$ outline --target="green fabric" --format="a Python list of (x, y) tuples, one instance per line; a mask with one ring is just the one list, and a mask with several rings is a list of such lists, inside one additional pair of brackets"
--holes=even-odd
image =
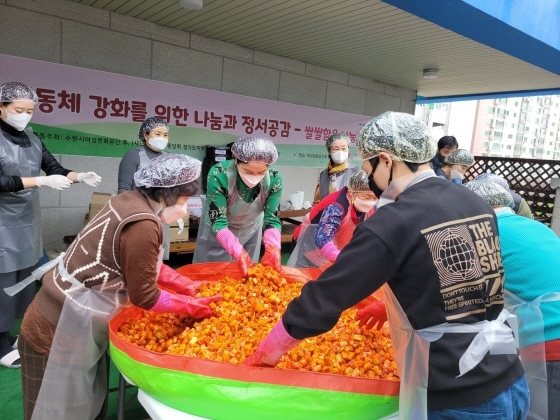
[[(236, 164), (234, 160), (227, 160), (216, 164), (210, 170), (208, 175), (207, 192), (207, 203), (210, 217), (209, 217), (214, 233), (216, 233), (220, 230), (228, 227), (227, 212), (228, 181), (227, 176), (228, 166)], [(281, 230), (281, 222), (279, 218), (280, 204), (282, 192), (282, 178), (280, 172), (271, 166), (269, 167), (270, 185), (270, 189), (264, 210), (264, 220), (263, 225), (265, 230), (271, 227)], [(252, 188), (247, 187), (238, 174), (237, 176), (236, 185), (241, 196), (246, 203), (251, 203), (258, 196), (261, 186), (260, 184)]]
[(121, 372), (141, 389), (165, 405), (190, 414), (217, 420), (257, 420), (268, 419), (313, 420), (338, 419), (343, 420), (378, 419), (398, 411), (398, 397), (394, 396), (372, 395), (257, 383), (252, 383), (193, 374), (186, 372), (159, 368), (138, 362), (111, 344), (110, 349), (112, 359)]
[(522, 198), (520, 202), (519, 208), (516, 214), (533, 220), (535, 218), (534, 217), (528, 204), (524, 198)]

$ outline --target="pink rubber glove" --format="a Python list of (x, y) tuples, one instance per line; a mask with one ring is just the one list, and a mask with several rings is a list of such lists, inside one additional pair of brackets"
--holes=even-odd
[(327, 259), (333, 263), (334, 263), (340, 252), (340, 251), (335, 244), (331, 241), (329, 241), (321, 248), (321, 252)]
[(209, 306), (210, 303), (222, 300), (222, 296), (218, 295), (202, 298), (191, 297), (179, 294), (173, 294), (164, 290), (160, 290), (160, 296), (156, 304), (149, 310), (151, 311), (161, 313), (167, 313), (186, 314), (196, 319), (207, 318), (213, 315), (213, 311)]
[(299, 344), (301, 341), (291, 337), (283, 325), (282, 320), (280, 320), (260, 344), (258, 348), (254, 354), (250, 356), (244, 361), (243, 365), (252, 366), (275, 366), (283, 355)]
[(377, 329), (381, 329), (383, 325), (387, 320), (386, 306), (384, 300), (379, 300), (370, 304), (364, 308), (359, 310), (355, 315), (355, 319), (359, 321), (359, 326), (366, 326), (371, 329), (377, 324)]
[(195, 296), (200, 286), (207, 282), (201, 281), (194, 281), (187, 277), (182, 275), (167, 265), (163, 264), (160, 270), (160, 273), (157, 281), (158, 285), (162, 286), (184, 295), (191, 296)]
[(252, 265), (252, 260), (241, 244), (238, 239), (229, 229), (225, 228), (218, 231), (216, 237), (219, 242), (230, 255), (238, 262), (238, 266), (241, 273), (243, 277), (247, 277), (247, 271), (248, 267)]
[(268, 228), (264, 233), (263, 237), (263, 241), (265, 245), (265, 252), (261, 260), (261, 262), (263, 265), (271, 267), (280, 273), (281, 267), (281, 234), (279, 230), (275, 228)]

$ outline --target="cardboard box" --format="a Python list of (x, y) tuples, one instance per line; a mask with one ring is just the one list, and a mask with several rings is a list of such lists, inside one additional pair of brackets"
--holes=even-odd
[(89, 207), (89, 220), (93, 219), (93, 218), (105, 205), (111, 198), (113, 194), (109, 193), (93, 192), (91, 200)]
[(179, 235), (179, 228), (177, 227), (170, 227), (169, 232), (170, 230), (170, 241), (171, 243), (176, 242), (185, 242), (189, 240), (189, 230), (187, 225)]

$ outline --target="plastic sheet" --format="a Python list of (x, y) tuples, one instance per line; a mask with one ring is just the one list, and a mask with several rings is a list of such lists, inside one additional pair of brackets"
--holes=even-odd
[[(378, 419), (395, 412), (398, 406), (399, 381), (359, 378), (303, 371), (251, 367), (182, 356), (157, 353), (133, 345), (119, 338), (116, 334), (120, 325), (128, 318), (141, 316), (142, 310), (131, 306), (118, 314), (109, 323), (109, 333), (111, 344), (111, 356), (120, 371), (147, 393), (157, 400), (175, 409), (205, 418), (235, 420), (261, 419), (267, 417), (297, 419)], [(240, 278), (236, 263), (205, 263), (185, 266), (176, 271), (194, 280), (218, 281), (226, 276)], [(288, 281), (304, 283), (317, 278), (321, 274), (321, 269), (297, 269), (283, 266), (282, 274)], [(358, 305), (363, 306), (376, 297), (372, 297)]]

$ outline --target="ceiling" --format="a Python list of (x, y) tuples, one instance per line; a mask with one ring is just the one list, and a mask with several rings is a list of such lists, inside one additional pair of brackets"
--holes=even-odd
[[(75, 2), (141, 19), (161, 25), (198, 34), (207, 37), (333, 69), (379, 81), (416, 90), (420, 96), (433, 97), (560, 88), (560, 76), (523, 61), (507, 54), (469, 39), (379, 0), (350, 0), (344, 1), (322, 0), (204, 0), (204, 8), (198, 11), (189, 11), (181, 8), (176, 0), (69, 0)], [(421, 77), (423, 68), (439, 68), (438, 79), (425, 79)]]

